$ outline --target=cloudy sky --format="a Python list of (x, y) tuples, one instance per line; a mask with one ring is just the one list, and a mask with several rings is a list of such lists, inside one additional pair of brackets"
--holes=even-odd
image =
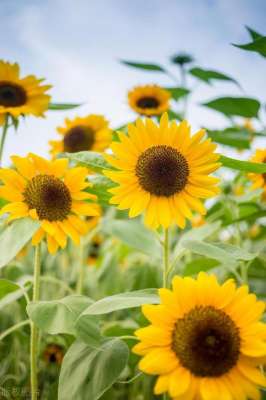
[[(163, 0), (5, 0), (0, 0), (0, 40), (1, 58), (20, 63), (23, 75), (33, 73), (39, 77), (44, 77), (54, 86), (51, 92), (54, 102), (75, 102), (84, 104), (80, 109), (69, 112), (48, 112), (46, 120), (29, 118), (21, 124), (18, 134), (10, 131), (7, 143), (4, 160), (7, 164), (9, 155), (15, 153), (23, 155), (30, 151), (47, 156), (49, 139), (56, 138), (55, 128), (62, 123), (66, 116), (85, 115), (92, 112), (104, 114), (111, 122), (112, 128), (135, 118), (127, 106), (126, 97), (127, 90), (137, 84), (152, 82), (164, 85), (173, 84), (167, 77), (157, 73), (151, 74), (127, 68), (119, 63), (119, 59), (154, 62), (168, 65), (172, 72), (177, 74), (177, 70), (168, 63), (169, 56), (179, 51), (183, 51), (193, 54), (199, 66), (218, 70), (234, 77), (242, 84), (246, 94), (265, 101), (265, 59), (254, 53), (245, 52), (234, 47), (229, 43), (244, 43), (250, 41), (244, 26), (248, 25), (265, 34), (266, 1), (261, 0)], [(203, 124), (211, 127), (222, 126), (227, 123), (222, 117), (199, 106), (199, 102), (211, 99), (220, 95), (242, 95), (237, 87), (229, 83), (212, 85), (212, 87), (201, 83), (192, 99), (188, 117), (194, 129)]]

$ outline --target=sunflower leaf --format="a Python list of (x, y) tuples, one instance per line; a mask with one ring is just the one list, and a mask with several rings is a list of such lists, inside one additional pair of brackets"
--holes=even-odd
[(243, 97), (221, 97), (202, 104), (202, 105), (222, 113), (228, 116), (240, 116), (248, 118), (254, 118), (258, 117), (258, 113), (260, 108), (260, 102), (253, 98)]
[(114, 170), (114, 168), (105, 160), (103, 155), (99, 153), (92, 151), (81, 151), (83, 152), (71, 153), (64, 153), (63, 152), (62, 157), (66, 157), (70, 159), (72, 161), (78, 164), (80, 164), (89, 168), (97, 172), (104, 170)]
[(229, 76), (217, 71), (204, 69), (199, 67), (193, 67), (193, 68), (189, 70), (189, 73), (196, 78), (206, 83), (211, 84), (212, 80), (219, 80), (232, 82), (239, 86), (238, 82), (234, 79)]
[(264, 57), (266, 57), (266, 36), (260, 36), (256, 38), (256, 39), (249, 43), (240, 45), (236, 44), (233, 44), (233, 46), (237, 47), (244, 50), (249, 51), (257, 52), (259, 54)]
[(149, 71), (161, 72), (165, 72), (165, 69), (161, 66), (157, 64), (151, 63), (143, 63), (135, 62), (124, 60), (120, 60), (121, 63), (128, 66)]
[(219, 160), (222, 164), (225, 167), (237, 170), (248, 172), (258, 173), (261, 174), (266, 173), (266, 163), (257, 163), (246, 161), (244, 161), (238, 160), (221, 155)]
[(79, 104), (63, 103), (50, 103), (48, 107), (48, 110), (56, 111), (59, 110), (70, 110), (81, 106), (83, 104)]
[(177, 101), (178, 100), (183, 97), (187, 96), (190, 92), (190, 90), (186, 88), (182, 87), (165, 87), (164, 89), (168, 91), (173, 99)]

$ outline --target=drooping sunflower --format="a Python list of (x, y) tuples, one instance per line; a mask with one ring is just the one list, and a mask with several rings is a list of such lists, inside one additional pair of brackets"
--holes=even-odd
[(50, 153), (55, 157), (58, 153), (65, 152), (73, 153), (81, 151), (93, 151), (102, 152), (109, 147), (112, 139), (112, 133), (108, 126), (108, 122), (103, 116), (91, 114), (85, 117), (77, 117), (72, 120), (65, 118), (65, 126), (57, 128), (58, 133), (62, 136), (62, 139), (57, 141), (50, 141), (51, 148)]
[(170, 93), (166, 90), (156, 85), (146, 85), (144, 86), (138, 86), (132, 89), (128, 94), (128, 101), (131, 108), (136, 112), (141, 115), (148, 116), (153, 116), (160, 115), (169, 109)]
[(208, 198), (217, 194), (219, 190), (216, 185), (219, 180), (208, 175), (219, 167), (219, 155), (214, 153), (216, 146), (209, 139), (203, 140), (205, 134), (204, 130), (200, 130), (194, 136), (190, 136), (190, 128), (185, 120), (178, 125), (174, 122), (168, 123), (168, 117), (166, 112), (161, 118), (159, 127), (149, 117), (144, 121), (138, 119), (135, 125), (130, 124), (128, 128), (129, 136), (119, 132), (120, 142), (114, 143), (110, 146), (115, 156), (106, 155), (107, 161), (118, 170), (106, 171), (106, 175), (119, 185), (109, 190), (113, 195), (110, 202), (118, 205), (118, 209), (129, 209), (129, 217), (134, 217), (146, 210), (145, 221), (147, 225), (156, 229), (160, 225), (167, 229), (170, 224), (176, 223), (180, 227), (184, 229), (186, 218), (193, 218), (192, 210), (205, 215), (205, 209), (200, 199)]
[(52, 87), (49, 85), (42, 85), (43, 79), (37, 79), (35, 76), (31, 75), (24, 77), (25, 78), (20, 77), (20, 69), (18, 63), (11, 64), (11, 63), (0, 60), (0, 122), (3, 123), (5, 115), (9, 114), (16, 118), (20, 115), (26, 115), (43, 116), (48, 107), (50, 96), (45, 93)]
[[(266, 200), (266, 176), (265, 172), (264, 174), (251, 173), (250, 172), (249, 177), (253, 182), (251, 189), (256, 189), (261, 188), (264, 190), (263, 195), (263, 199)], [(255, 153), (251, 158), (250, 161), (257, 163), (266, 163), (266, 149), (257, 149)]]
[(60, 366), (62, 364), (64, 356), (64, 348), (61, 346), (57, 344), (50, 344), (48, 345), (47, 345), (43, 353), (43, 357), (46, 363), (49, 364), (55, 364)]
[(258, 366), (261, 362), (260, 357), (266, 356), (266, 325), (259, 321), (265, 307), (264, 303), (257, 300), (255, 294), (249, 294), (247, 285), (237, 289), (233, 280), (227, 280), (223, 285), (219, 285), (214, 275), (209, 276), (204, 273), (200, 273), (197, 279), (174, 277), (173, 282), (173, 290), (159, 289), (161, 304), (157, 305), (146, 305), (142, 308), (144, 315), (152, 324), (136, 331), (136, 336), (141, 340), (133, 349), (134, 353), (143, 356), (139, 364), (140, 370), (148, 374), (159, 375), (153, 391), (157, 394), (167, 392), (176, 400), (260, 400), (260, 394), (257, 386), (266, 386), (266, 380)]
[(55, 253), (58, 249), (58, 247), (65, 248), (68, 235), (77, 244), (79, 244), (80, 235), (86, 234), (88, 230), (87, 224), (80, 216), (94, 216), (98, 215), (98, 210), (97, 205), (86, 200), (92, 201), (96, 198), (84, 190), (92, 185), (86, 180), (87, 174), (87, 169), (82, 167), (68, 168), (68, 159), (60, 159), (53, 161), (48, 161), (41, 157), (31, 153), (26, 157), (12, 156), (11, 158), (17, 170), (9, 169), (0, 169), (0, 178), (3, 184), (0, 188), (0, 196), (10, 202), (1, 209), (1, 214), (9, 213), (8, 221), (25, 217), (29, 217), (40, 222), (40, 228), (34, 235), (32, 239), (32, 244), (36, 245), (46, 236), (49, 253)]

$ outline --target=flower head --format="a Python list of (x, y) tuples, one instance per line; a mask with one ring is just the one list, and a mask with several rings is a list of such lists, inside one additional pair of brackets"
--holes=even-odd
[(47, 238), (48, 249), (50, 253), (55, 253), (59, 247), (65, 248), (67, 241), (67, 236), (71, 237), (74, 242), (78, 245), (80, 236), (85, 234), (88, 230), (86, 222), (79, 217), (84, 216), (94, 216), (98, 215), (98, 209), (97, 205), (91, 202), (95, 197), (84, 190), (91, 185), (86, 179), (87, 175), (87, 168), (79, 167), (68, 169), (68, 159), (60, 159), (53, 161), (48, 161), (43, 158), (33, 154), (30, 154), (26, 157), (15, 156), (11, 157), (16, 169), (0, 169), (0, 178), (4, 184), (0, 188), (0, 196), (10, 202), (1, 209), (1, 214), (9, 213), (8, 221), (25, 217), (29, 217), (40, 222), (40, 228), (32, 239), (33, 246), (37, 244), (41, 241), (43, 237)]
[(159, 375), (154, 390), (156, 394), (167, 392), (176, 400), (209, 400), (226, 399), (230, 400), (249, 399), (255, 400), (260, 398), (258, 386), (266, 386), (266, 380), (258, 366), (261, 362), (260, 357), (266, 356), (266, 325), (259, 321), (264, 311), (265, 306), (263, 302), (257, 300), (255, 295), (248, 293), (248, 286), (243, 286), (237, 289), (233, 280), (228, 280), (222, 285), (218, 284), (215, 276), (200, 273), (197, 279), (176, 277), (172, 280), (173, 290), (159, 289), (159, 293), (161, 301), (161, 305), (145, 305), (142, 309), (144, 314), (151, 324), (136, 331), (136, 335), (141, 341), (133, 348), (133, 352), (142, 356), (139, 366), (140, 370), (148, 374)]
[[(251, 188), (255, 190), (256, 189), (261, 188), (264, 190), (263, 195), (263, 199), (266, 199), (266, 173), (260, 174), (254, 173), (250, 173), (249, 176), (253, 183)], [(251, 162), (260, 163), (266, 163), (266, 149), (257, 149), (255, 153), (251, 158), (250, 160)]]
[(168, 91), (156, 85), (146, 85), (144, 86), (138, 86), (131, 90), (128, 94), (128, 101), (131, 108), (136, 112), (141, 115), (150, 116), (160, 115), (169, 109), (169, 105), (170, 95)]
[(219, 156), (214, 153), (216, 145), (211, 143), (210, 139), (204, 140), (205, 132), (201, 130), (191, 137), (189, 125), (184, 121), (178, 125), (174, 122), (169, 123), (167, 114), (163, 114), (159, 127), (150, 119), (142, 120), (138, 119), (135, 125), (128, 125), (129, 136), (119, 132), (120, 143), (113, 143), (112, 148), (114, 156), (106, 155), (106, 159), (118, 170), (105, 172), (107, 176), (117, 183), (117, 187), (110, 189), (113, 196), (110, 200), (112, 204), (117, 204), (119, 209), (129, 209), (129, 216), (134, 217), (146, 211), (145, 221), (148, 226), (155, 228), (161, 225), (166, 228), (175, 223), (180, 227), (184, 229), (186, 218), (193, 218), (192, 210), (201, 214), (205, 214), (205, 209), (200, 199), (211, 197), (218, 193), (217, 183), (218, 179), (208, 175), (219, 167)]

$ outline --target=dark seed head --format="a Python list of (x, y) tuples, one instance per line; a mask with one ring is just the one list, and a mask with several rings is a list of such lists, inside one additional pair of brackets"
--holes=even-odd
[(30, 209), (36, 209), (39, 220), (57, 221), (61, 221), (65, 219), (70, 212), (72, 203), (70, 192), (66, 185), (59, 179), (53, 176), (47, 175), (36, 175), (28, 184), (24, 192), (24, 198), (26, 203)]
[(181, 319), (177, 320), (173, 336), (173, 349), (177, 355), (182, 365), (193, 373), (194, 375), (202, 377), (217, 377), (226, 373), (237, 364), (240, 351), (240, 341), (239, 330), (230, 317), (222, 311), (218, 310), (211, 306), (197, 306), (189, 312)]
[(150, 96), (140, 98), (137, 102), (137, 105), (139, 108), (146, 109), (158, 108), (160, 104), (160, 103), (157, 98)]
[(92, 128), (80, 125), (81, 126), (76, 126), (72, 128), (65, 134), (64, 139), (64, 151), (68, 152), (73, 153), (81, 151), (87, 151), (91, 149), (94, 143), (95, 139), (95, 133), (93, 129)]
[(159, 145), (146, 149), (140, 156), (137, 162), (136, 169), (136, 174), (139, 180), (141, 187), (148, 192), (157, 196), (162, 196), (169, 197), (181, 191), (186, 185), (189, 173), (189, 169), (188, 164), (184, 156), (174, 148), (164, 145)]
[(0, 83), (0, 106), (9, 107), (17, 107), (21, 106), (25, 104), (27, 100), (27, 96), (25, 91), (24, 88), (16, 84), (8, 82), (3, 81), (1, 82)]

